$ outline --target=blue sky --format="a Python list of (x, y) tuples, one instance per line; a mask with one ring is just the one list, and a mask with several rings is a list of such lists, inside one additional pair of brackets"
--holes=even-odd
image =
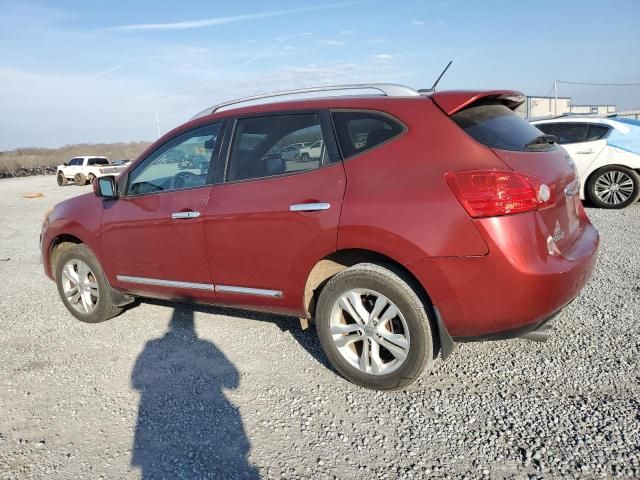
[[(418, 88), (429, 86), (450, 58), (455, 61), (439, 88), (512, 88), (536, 95), (547, 95), (555, 79), (588, 82), (640, 82), (640, 0), (578, 1), (539, 0), (534, 2), (450, 0), (296, 1), (128, 1), (33, 0), (15, 1), (0, 0), (0, 150), (31, 146), (58, 146), (70, 143), (151, 140), (157, 137), (154, 110), (158, 110), (162, 132), (173, 128), (204, 107), (226, 99), (268, 91), (334, 83), (397, 82)], [(614, 103), (625, 109), (640, 107), (640, 87), (593, 87), (560, 85), (560, 95), (573, 97), (575, 103)]]

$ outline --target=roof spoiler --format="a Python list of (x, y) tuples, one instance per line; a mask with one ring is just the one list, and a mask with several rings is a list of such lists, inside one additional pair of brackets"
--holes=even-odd
[(523, 93), (511, 90), (494, 90), (490, 91), (445, 91), (433, 93), (431, 98), (446, 114), (450, 116), (480, 101), (487, 100), (493, 100), (501, 103), (512, 110), (514, 110), (524, 102), (526, 97)]

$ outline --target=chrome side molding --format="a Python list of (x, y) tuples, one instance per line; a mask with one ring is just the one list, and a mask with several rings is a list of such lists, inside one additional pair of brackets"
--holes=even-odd
[(322, 202), (316, 203), (308, 203), (294, 204), (290, 205), (289, 210), (295, 212), (319, 211), (324, 210), (328, 210), (332, 206), (328, 203)]
[(160, 279), (120, 275), (116, 275), (117, 280), (121, 282), (142, 285), (165, 287), (195, 290), (201, 290), (224, 293), (239, 294), (265, 297), (278, 298), (283, 298), (283, 292), (278, 290), (274, 290), (246, 287), (226, 285), (218, 285), (199, 283)]
[(254, 288), (237, 286), (223, 285), (215, 285), (215, 292), (250, 295), (266, 297), (279, 298), (283, 296), (283, 291)]
[(117, 280), (122, 282), (143, 285), (166, 287), (199, 290), (205, 290), (214, 291), (214, 285), (208, 284), (189, 282), (159, 279), (139, 277), (120, 275), (116, 275)]

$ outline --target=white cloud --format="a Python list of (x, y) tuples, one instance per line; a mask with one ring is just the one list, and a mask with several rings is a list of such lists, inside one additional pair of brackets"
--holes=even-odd
[(392, 55), (382, 53), (384, 54), (378, 54), (373, 56), (374, 59), (380, 61), (387, 61), (392, 59), (393, 57)]
[(108, 28), (107, 30), (148, 31), (182, 30), (187, 29), (193, 29), (210, 27), (245, 21), (255, 20), (272, 17), (319, 10), (337, 8), (366, 3), (371, 3), (372, 0), (364, 0), (360, 1), (354, 1), (321, 5), (302, 7), (283, 10), (277, 10), (238, 15), (202, 19), (167, 23), (150, 23), (121, 25)]
[(323, 40), (319, 43), (323, 46), (344, 46), (346, 42), (330, 39), (326, 39), (328, 40)]
[(355, 33), (351, 30), (343, 30), (339, 32), (339, 34), (344, 36), (348, 35), (352, 35)]
[(410, 23), (415, 26), (424, 26), (425, 24), (425, 22), (421, 20), (413, 19), (412, 19)]

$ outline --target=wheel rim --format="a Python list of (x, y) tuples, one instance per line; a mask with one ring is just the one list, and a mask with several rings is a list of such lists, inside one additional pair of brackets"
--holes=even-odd
[(91, 314), (95, 309), (99, 300), (99, 290), (96, 278), (89, 266), (83, 261), (77, 259), (73, 259), (64, 264), (62, 271), (62, 285), (65, 296), (70, 305), (76, 310), (83, 314)]
[(362, 372), (373, 375), (383, 375), (391, 373), (401, 367), (406, 360), (410, 347), (409, 331), (405, 318), (396, 305), (381, 293), (367, 289), (351, 289), (341, 295), (332, 307), (330, 322), (330, 333), (337, 350), (348, 363)]
[(600, 201), (608, 205), (618, 205), (627, 201), (634, 194), (634, 186), (632, 178), (623, 171), (615, 170), (611, 170), (602, 174), (596, 179), (595, 186), (595, 194)]
[(58, 182), (58, 184), (62, 185), (61, 184), (63, 183), (64, 179), (63, 175), (59, 174), (57, 178)]

